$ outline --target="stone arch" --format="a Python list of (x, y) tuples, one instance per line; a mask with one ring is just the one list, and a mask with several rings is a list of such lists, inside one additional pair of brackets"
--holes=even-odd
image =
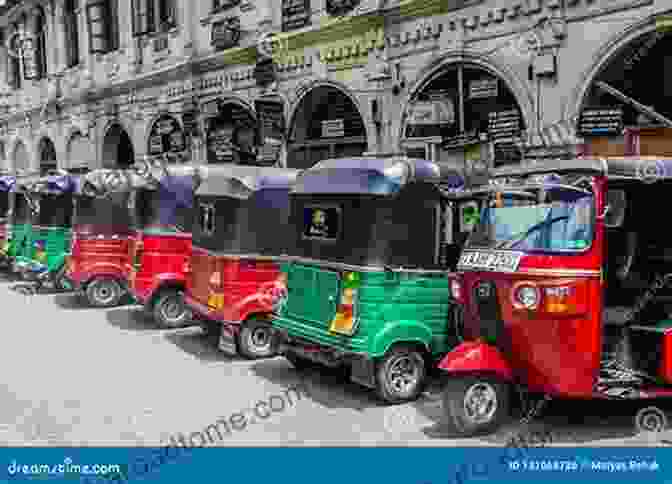
[(518, 103), (525, 126), (529, 130), (536, 127), (536, 121), (534, 113), (534, 98), (526, 83), (510, 68), (494, 59), (493, 56), (484, 55), (474, 51), (452, 51), (431, 62), (426, 67), (422, 68), (409, 88), (405, 97), (401, 104), (402, 108), (399, 126), (397, 126), (397, 135), (398, 149), (402, 148), (408, 110), (416, 96), (431, 82), (442, 75), (449, 66), (460, 64), (469, 64), (482, 69), (503, 81)]
[[(286, 150), (288, 162), (292, 161), (290, 168), (306, 168), (323, 159), (358, 156), (367, 151), (371, 134), (368, 117), (360, 101), (345, 85), (337, 82), (320, 79), (306, 82), (300, 86), (290, 108), (287, 125), (288, 133)], [(322, 115), (328, 116), (323, 121), (330, 119), (343, 119), (343, 133), (330, 138), (320, 138), (314, 130), (316, 126), (309, 123), (301, 124), (301, 118), (319, 121)], [(334, 112), (335, 106), (344, 109), (342, 113)], [(303, 111), (312, 108), (310, 115)], [(320, 94), (326, 97), (322, 100)]]
[(58, 167), (58, 162), (56, 146), (49, 136), (41, 136), (37, 145), (37, 151), (40, 170), (40, 173), (44, 174), (50, 170), (57, 169)]
[(25, 171), (29, 172), (33, 170), (33, 166), (30, 145), (22, 139), (16, 138), (12, 144), (10, 155), (12, 171), (18, 172), (19, 171)]
[[(162, 112), (152, 116), (147, 123), (143, 126), (142, 130), (143, 132), (141, 137), (143, 145), (143, 149), (146, 154), (151, 154), (149, 148), (151, 132), (156, 122), (162, 118), (167, 117), (173, 118), (177, 123), (184, 136), (184, 126), (182, 120), (179, 115), (171, 112)], [(185, 151), (189, 151), (190, 147), (185, 145)]]
[(101, 159), (103, 168), (124, 168), (132, 165), (135, 161), (135, 148), (130, 134), (121, 121), (116, 120), (109, 123), (104, 132), (103, 140), (101, 145), (102, 153)]
[(664, 12), (659, 12), (634, 23), (611, 37), (593, 56), (593, 61), (590, 66), (581, 73), (579, 80), (564, 108), (564, 118), (576, 122), (579, 117), (582, 108), (586, 101), (594, 81), (617, 57), (627, 46), (646, 35), (656, 31), (656, 18), (666, 13), (672, 13), (672, 9)]
[(90, 139), (82, 133), (80, 129), (76, 127), (71, 127), (68, 131), (65, 141), (64, 153), (68, 164), (68, 169), (80, 169), (85, 168), (90, 169), (94, 168), (94, 150)]
[[(252, 103), (240, 97), (226, 96), (209, 100), (218, 104), (218, 113), (206, 117), (204, 121), (207, 163), (235, 163), (254, 164), (256, 160), (256, 154), (254, 150), (256, 144), (257, 130), (257, 114)], [(245, 122), (237, 124), (229, 121), (233, 117), (240, 116), (241, 112), (248, 118)], [(229, 116), (222, 115), (229, 109)]]

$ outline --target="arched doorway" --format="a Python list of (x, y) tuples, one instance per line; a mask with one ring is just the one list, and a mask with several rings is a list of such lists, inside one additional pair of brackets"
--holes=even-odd
[(92, 152), (91, 142), (78, 131), (76, 131), (70, 138), (67, 148), (68, 169), (80, 171), (92, 168), (91, 167), (91, 163), (94, 158)]
[(130, 137), (121, 125), (115, 124), (108, 129), (103, 142), (103, 168), (126, 168), (131, 166), (135, 160), (133, 145)]
[(643, 155), (672, 156), (672, 129), (665, 127), (665, 119), (672, 121), (672, 86), (669, 81), (672, 75), (672, 58), (669, 53), (672, 48), (672, 32), (665, 30), (656, 30), (641, 35), (615, 53), (593, 79), (582, 102), (578, 126), (580, 133), (586, 138), (586, 154), (604, 156)]
[(40, 154), (40, 174), (43, 175), (47, 173), (48, 171), (57, 169), (57, 159), (55, 147), (52, 141), (48, 138), (43, 138), (40, 142), (38, 150)]
[(28, 151), (25, 145), (22, 141), (18, 141), (14, 149), (12, 158), (13, 162), (13, 167), (16, 172), (26, 172), (30, 170), (30, 160)]
[(478, 165), (482, 166), (491, 157), (495, 166), (521, 162), (522, 156), (520, 149), (521, 134), (526, 130), (523, 114), (518, 101), (507, 83), (494, 72), (482, 66), (466, 62), (445, 65), (418, 88), (412, 97), (405, 114), (401, 144), (402, 149), (410, 156), (427, 159), (470, 171)]
[(311, 167), (316, 163), (324, 159), (354, 156), (359, 156), (367, 150), (367, 143), (365, 125), (359, 110), (352, 100), (341, 90), (332, 86), (319, 86), (308, 92), (302, 99), (294, 114), (288, 142), (287, 167), (301, 169)]
[(207, 121), (206, 135), (207, 159), (209, 164), (226, 163), (249, 165), (256, 164), (257, 154), (256, 150), (257, 140), (257, 121), (251, 110), (237, 102), (217, 99), (207, 104), (205, 111), (211, 115)]

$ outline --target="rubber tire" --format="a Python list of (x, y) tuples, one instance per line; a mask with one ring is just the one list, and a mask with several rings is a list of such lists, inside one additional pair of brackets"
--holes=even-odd
[[(86, 286), (85, 292), (87, 301), (92, 307), (101, 308), (108, 308), (117, 306), (123, 296), (124, 292), (119, 282), (115, 279), (111, 277), (96, 277), (89, 282)], [(114, 295), (109, 301), (105, 302), (97, 301), (95, 295), (97, 287), (105, 283), (109, 283)]]
[[(389, 404), (395, 404), (408, 402), (416, 400), (423, 390), (427, 380), (427, 365), (423, 352), (414, 346), (399, 345), (392, 348), (377, 362), (375, 371), (376, 393), (381, 400)], [(388, 366), (394, 359), (403, 355), (409, 355), (416, 360), (416, 364), (420, 365), (420, 374), (417, 383), (413, 389), (405, 394), (398, 394), (389, 385), (385, 374)]]
[[(255, 319), (251, 319), (242, 323), (237, 339), (238, 350), (241, 356), (251, 360), (271, 358), (277, 355), (277, 351), (272, 331), (272, 326), (268, 322)], [(260, 350), (252, 344), (252, 336), (256, 328), (267, 328), (270, 334), (268, 335), (269, 341), (268, 348)]]
[(297, 371), (304, 371), (309, 370), (314, 368), (317, 364), (313, 362), (313, 361), (290, 352), (283, 355), (292, 365)]
[[(191, 313), (185, 303), (182, 296), (182, 292), (175, 289), (165, 289), (157, 297), (152, 307), (152, 315), (156, 323), (165, 328), (173, 329), (182, 328), (189, 325), (191, 322)], [(177, 321), (168, 319), (165, 316), (163, 309), (163, 305), (164, 305), (174, 298), (179, 298), (184, 310), (181, 317)]]
[[(447, 381), (442, 394), (442, 402), (445, 421), (452, 431), (461, 436), (467, 437), (495, 433), (511, 413), (511, 391), (509, 385), (495, 378), (477, 377), (454, 377)], [(494, 387), (497, 401), (497, 408), (491, 420), (483, 424), (474, 424), (465, 416), (464, 407), (464, 399), (469, 388), (480, 382), (484, 382)]]

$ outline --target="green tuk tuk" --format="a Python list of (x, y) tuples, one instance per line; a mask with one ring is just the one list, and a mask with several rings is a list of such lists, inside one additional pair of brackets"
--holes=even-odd
[(31, 186), (40, 179), (39, 175), (33, 174), (23, 174), (18, 176), (14, 185), (10, 202), (8, 233), (8, 240), (6, 254), (11, 264), (12, 272), (19, 272), (17, 264), (26, 263), (33, 258), (35, 235), (33, 226), (36, 222), (37, 212), (37, 207), (34, 201), (35, 195), (31, 193)]
[(8, 227), (9, 220), (8, 217), (10, 208), (11, 194), (12, 189), (16, 181), (15, 177), (10, 175), (0, 175), (0, 258), (0, 265), (6, 268), (9, 261), (7, 254), (9, 248)]
[(454, 319), (456, 306), (450, 296), (448, 270), (455, 268), (463, 239), (455, 229), (461, 204), (470, 204), (471, 200), (463, 194), (464, 180), (457, 172), (432, 162), (403, 157), (324, 160), (298, 177), (290, 196), (292, 241), (282, 269), (286, 275), (287, 296), (278, 303), (272, 322), (279, 351), (298, 369), (316, 363), (345, 369), (351, 380), (376, 390), (382, 400), (392, 403), (414, 400), (420, 394), (435, 360), (460, 341)]

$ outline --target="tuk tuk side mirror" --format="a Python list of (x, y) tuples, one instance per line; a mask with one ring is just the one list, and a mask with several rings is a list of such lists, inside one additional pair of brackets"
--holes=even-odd
[(607, 201), (603, 212), (600, 216), (600, 218), (604, 223), (607, 228), (617, 228), (622, 226), (625, 220), (626, 206), (626, 195), (624, 190), (607, 190)]

